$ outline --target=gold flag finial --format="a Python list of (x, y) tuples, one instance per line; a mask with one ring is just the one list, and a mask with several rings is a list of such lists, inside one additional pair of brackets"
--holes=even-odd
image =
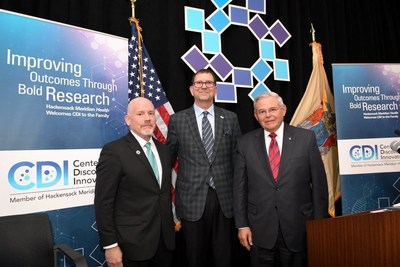
[(131, 4), (132, 12), (132, 16), (134, 19), (135, 15), (135, 4), (136, 0), (130, 0)]
[(314, 28), (312, 23), (311, 22), (311, 27), (310, 32), (312, 36), (312, 41), (315, 42), (315, 32), (316, 32)]
[[(141, 33), (142, 30), (140, 26), (139, 25), (139, 20), (133, 17), (132, 16), (129, 20), (131, 26), (136, 28), (137, 36), (137, 43), (138, 49), (137, 53), (138, 61), (139, 81), (140, 89), (141, 93), (141, 97), (144, 97), (144, 87), (143, 76), (144, 78), (143, 71), (144, 73), (143, 66), (143, 41)], [(136, 25), (132, 26), (132, 24), (133, 23)], [(136, 0), (131, 0), (134, 1)]]

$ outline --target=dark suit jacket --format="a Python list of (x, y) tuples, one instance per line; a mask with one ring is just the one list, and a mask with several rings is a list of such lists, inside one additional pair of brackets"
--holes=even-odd
[(213, 157), (210, 163), (207, 157), (200, 135), (196, 120), (194, 108), (192, 107), (172, 115), (169, 122), (167, 142), (172, 154), (171, 158), (174, 162), (178, 156), (179, 167), (176, 184), (176, 209), (178, 217), (190, 221), (198, 221), (203, 214), (208, 188), (207, 182), (211, 174), (214, 180), (218, 197), (223, 214), (228, 218), (233, 217), (232, 194), (233, 162), (233, 154), (237, 139), (240, 135), (240, 130), (236, 114), (227, 110), (214, 106), (215, 116), (215, 131), (213, 153)]
[(279, 173), (277, 182), (274, 181), (270, 167), (264, 137), (264, 130), (260, 128), (246, 134), (239, 140), (235, 157), (234, 186), (234, 199), (235, 223), (237, 228), (250, 226), (253, 236), (253, 244), (270, 250), (276, 243), (279, 224), (282, 231), (284, 239), (289, 249), (294, 252), (306, 251), (306, 224), (308, 220), (328, 217), (328, 194), (326, 176), (320, 153), (316, 143), (315, 134), (311, 131), (298, 128), (285, 124)]
[(161, 233), (163, 235), (166, 247), (171, 250), (175, 248), (175, 237), (172, 213), (171, 190), (171, 169), (168, 147), (154, 140), (162, 163), (162, 184), (160, 188), (145, 153), (134, 136), (129, 132), (127, 135), (104, 146), (101, 152), (97, 168), (97, 177), (95, 191), (95, 207), (97, 227), (100, 235), (100, 245), (104, 247), (118, 242), (125, 258), (136, 261), (149, 259), (155, 255), (158, 246)]

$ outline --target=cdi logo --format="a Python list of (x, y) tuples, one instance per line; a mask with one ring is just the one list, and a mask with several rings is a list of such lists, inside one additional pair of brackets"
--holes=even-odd
[(8, 174), (8, 178), (9, 184), (13, 187), (18, 190), (28, 190), (34, 188), (47, 188), (55, 185), (60, 182), (64, 185), (68, 185), (68, 161), (63, 161), (62, 166), (54, 162), (50, 161), (40, 161), (35, 164), (27, 161), (17, 163), (11, 167)]
[(355, 145), (350, 148), (349, 153), (352, 160), (356, 161), (367, 160), (378, 159), (378, 146), (376, 145), (373, 146), (369, 145)]

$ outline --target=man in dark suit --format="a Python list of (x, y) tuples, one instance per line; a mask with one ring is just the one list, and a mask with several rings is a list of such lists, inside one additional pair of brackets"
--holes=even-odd
[(315, 135), (312, 131), (294, 127), (282, 122), (286, 112), (286, 108), (280, 96), (273, 92), (269, 92), (258, 95), (254, 101), (254, 116), (262, 127), (248, 133), (240, 138), (235, 155), (234, 186), (233, 185), (235, 224), (238, 229), (238, 236), (241, 244), (250, 251), (251, 266), (256, 267), (278, 266), (293, 267), (307, 267), (306, 254), (306, 220), (324, 218), (328, 215), (328, 194), (326, 176), (320, 153), (316, 143)]
[(105, 250), (105, 254), (108, 265), (114, 267), (120, 266), (129, 267), (167, 267), (171, 265), (175, 241), (174, 223), (172, 214), (171, 193), (171, 164), (168, 147), (152, 138), (152, 134), (155, 127), (155, 112), (153, 104), (148, 99), (140, 97), (133, 99), (129, 104), (125, 121), (131, 131), (125, 136), (104, 146), (101, 152), (97, 168), (97, 174), (94, 200), (97, 227), (100, 235), (100, 244)]
[(232, 187), (233, 167), (233, 154), (237, 139), (240, 135), (240, 131), (237, 116), (233, 113), (212, 104), (217, 91), (215, 75), (210, 70), (204, 69), (197, 72), (193, 77), (190, 91), (194, 99), (194, 105), (190, 108), (179, 112), (171, 116), (169, 124), (167, 143), (171, 151), (173, 162), (178, 158), (179, 166), (176, 184), (176, 212), (182, 223), (182, 234), (185, 241), (187, 258), (189, 267), (204, 267), (209, 266), (206, 260), (211, 259), (215, 267), (231, 267), (231, 240), (233, 225)]

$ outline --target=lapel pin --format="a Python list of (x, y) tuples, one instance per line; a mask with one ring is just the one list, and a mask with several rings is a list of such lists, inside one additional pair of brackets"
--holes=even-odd
[(136, 150), (136, 154), (139, 155), (141, 154), (140, 150)]
[(224, 116), (220, 116), (221, 119), (224, 119)]

